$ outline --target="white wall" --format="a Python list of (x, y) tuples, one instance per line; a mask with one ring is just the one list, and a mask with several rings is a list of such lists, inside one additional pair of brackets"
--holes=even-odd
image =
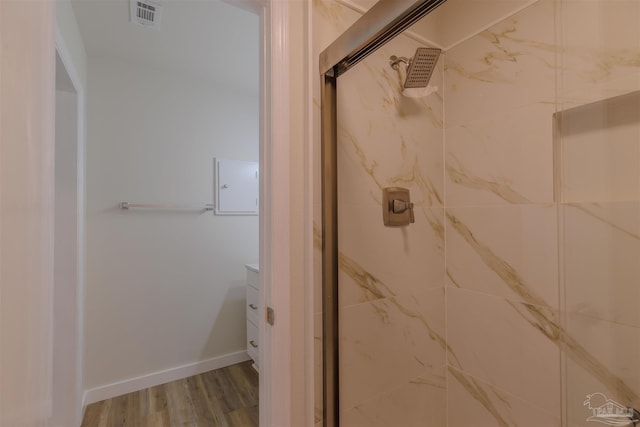
[(53, 3), (46, 1), (0, 1), (0, 379), (0, 427), (34, 426), (46, 426), (51, 403), (51, 330), (53, 271), (53, 171), (54, 37), (55, 10)]
[[(244, 358), (245, 342), (245, 263), (258, 262), (258, 218), (254, 216), (215, 216), (211, 213), (138, 211), (123, 211), (117, 208), (119, 201), (182, 204), (211, 203), (213, 196), (213, 157), (258, 161), (258, 97), (237, 96), (224, 87), (189, 77), (110, 59), (89, 56), (88, 71), (87, 245), (86, 346), (85, 387), (90, 390), (89, 402), (123, 389), (103, 386), (237, 352)], [(134, 381), (125, 384), (124, 389), (140, 384)]]

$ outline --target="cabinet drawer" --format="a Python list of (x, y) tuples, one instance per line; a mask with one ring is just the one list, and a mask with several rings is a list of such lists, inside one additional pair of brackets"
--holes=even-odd
[(258, 290), (250, 286), (247, 286), (246, 291), (246, 302), (247, 306), (246, 307), (247, 319), (252, 321), (256, 326), (258, 323), (258, 314), (259, 310), (258, 299), (259, 299)]
[(247, 319), (246, 325), (247, 323), (247, 352), (254, 361), (256, 365), (260, 365), (258, 363), (258, 328), (254, 323)]

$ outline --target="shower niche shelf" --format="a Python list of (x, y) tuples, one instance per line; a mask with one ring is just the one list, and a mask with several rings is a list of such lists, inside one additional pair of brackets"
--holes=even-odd
[(640, 200), (640, 90), (627, 94), (595, 102), (554, 113), (555, 201), (563, 203), (598, 202), (602, 203), (634, 201)]

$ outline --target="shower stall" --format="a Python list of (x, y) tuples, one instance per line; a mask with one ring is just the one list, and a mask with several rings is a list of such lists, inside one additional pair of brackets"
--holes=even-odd
[(314, 86), (316, 158), (314, 231), (315, 235), (316, 424), (330, 427), (436, 427), (637, 425), (640, 421), (640, 201), (640, 3), (636, 0), (379, 0), (315, 0), (312, 8), (314, 53), (320, 73)]

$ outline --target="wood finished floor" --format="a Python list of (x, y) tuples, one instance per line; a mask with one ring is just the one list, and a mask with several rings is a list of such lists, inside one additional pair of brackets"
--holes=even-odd
[(180, 426), (203, 427), (258, 427), (258, 375), (251, 366), (252, 360), (217, 370), (95, 403), (87, 406), (82, 427), (175, 427)]

